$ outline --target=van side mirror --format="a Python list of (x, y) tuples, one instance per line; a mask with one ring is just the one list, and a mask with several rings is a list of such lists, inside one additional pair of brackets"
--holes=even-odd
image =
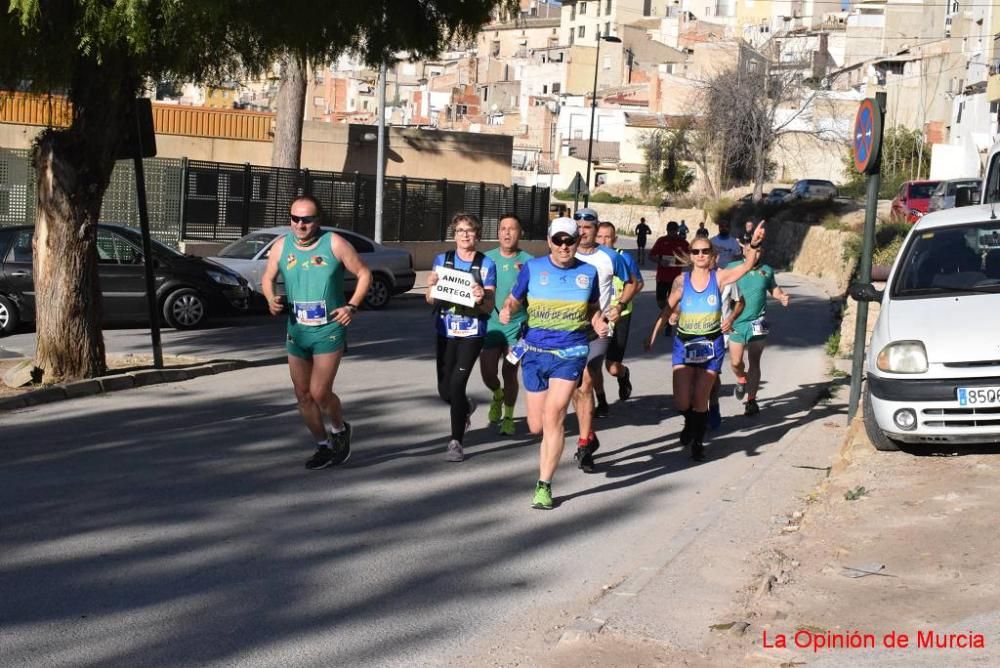
[(871, 283), (853, 283), (849, 286), (848, 293), (856, 302), (881, 302), (884, 295), (884, 291), (876, 289)]
[(977, 203), (978, 197), (978, 189), (971, 187), (960, 187), (956, 189), (955, 200), (955, 207), (962, 207), (971, 205)]

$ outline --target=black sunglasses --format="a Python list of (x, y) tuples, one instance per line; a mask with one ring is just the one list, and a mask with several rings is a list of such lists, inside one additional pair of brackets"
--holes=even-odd
[(699, 249), (690, 249), (690, 254), (692, 256), (701, 254), (704, 255), (710, 255), (712, 251), (710, 248), (701, 248)]
[(561, 236), (556, 238), (552, 238), (551, 241), (555, 246), (560, 246), (569, 247), (577, 243), (577, 238), (569, 236)]
[(289, 213), (290, 220), (295, 223), (302, 223), (311, 224), (320, 221), (320, 215), (315, 215), (297, 216)]
[(573, 218), (577, 221), (581, 220), (591, 222), (597, 222), (597, 217), (592, 214), (574, 214)]

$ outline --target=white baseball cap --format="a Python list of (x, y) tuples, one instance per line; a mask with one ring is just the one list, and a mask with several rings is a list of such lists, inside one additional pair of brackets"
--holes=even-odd
[(559, 217), (550, 222), (548, 230), (548, 237), (551, 238), (561, 233), (566, 234), (574, 238), (579, 235), (576, 222), (572, 218), (566, 217)]

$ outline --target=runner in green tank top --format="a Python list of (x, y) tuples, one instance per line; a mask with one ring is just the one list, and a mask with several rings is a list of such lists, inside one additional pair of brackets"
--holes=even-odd
[[(489, 320), (483, 349), (480, 355), (480, 368), (483, 381), (492, 394), (488, 417), (490, 423), (499, 423), (500, 434), (511, 436), (515, 433), (513, 414), (519, 390), (517, 365), (511, 363), (504, 357), (517, 341), (527, 317), (525, 312), (516, 313), (506, 325), (499, 322), (499, 308), (494, 308)], [(500, 306), (510, 293), (523, 264), (534, 257), (518, 248), (522, 233), (521, 220), (513, 213), (501, 215), (498, 228), (499, 247), (485, 254), (497, 264), (497, 287), (495, 303)], [(497, 372), (500, 365), (503, 385)]]
[[(346, 345), (346, 330), (369, 288), (372, 274), (352, 246), (337, 234), (320, 230), (322, 215), (318, 202), (310, 196), (295, 198), (290, 207), (290, 233), (278, 239), (271, 247), (262, 280), (262, 288), (272, 314), (277, 315), (287, 311), (286, 347), (290, 373), (300, 412), (317, 443), (316, 453), (306, 463), (306, 469), (315, 470), (342, 463), (350, 456), (351, 426), (343, 420), (341, 402), (332, 388)], [(349, 302), (344, 299), (344, 269), (357, 276), (357, 286)], [(279, 274), (284, 280), (286, 296), (276, 296), (274, 283)], [(331, 428), (329, 432), (324, 422), (324, 414), (330, 418)]]

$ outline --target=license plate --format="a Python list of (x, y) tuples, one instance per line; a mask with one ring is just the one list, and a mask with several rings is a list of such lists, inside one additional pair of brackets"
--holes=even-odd
[(959, 405), (963, 407), (995, 407), (1000, 406), (1000, 387), (981, 387), (977, 388), (957, 388), (957, 396)]

